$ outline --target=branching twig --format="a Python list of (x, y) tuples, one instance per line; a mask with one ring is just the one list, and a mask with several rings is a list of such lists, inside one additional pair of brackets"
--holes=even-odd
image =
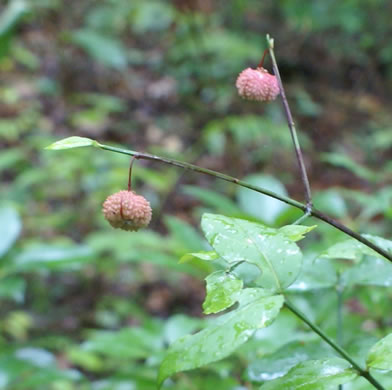
[(101, 144), (97, 143), (97, 147), (106, 150), (136, 157), (142, 159), (157, 161), (185, 169), (215, 177), (241, 186), (271, 197), (297, 208), (305, 212), (309, 212), (311, 216), (323, 221), (359, 241), (392, 262), (392, 254), (383, 249), (339, 222), (331, 218), (320, 211), (313, 208), (309, 211), (308, 206), (291, 198), (281, 195), (275, 193), (266, 189), (245, 182), (231, 176), (192, 164), (164, 157), (129, 150)]

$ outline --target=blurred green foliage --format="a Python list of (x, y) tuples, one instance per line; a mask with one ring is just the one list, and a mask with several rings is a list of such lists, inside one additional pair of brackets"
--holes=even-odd
[[(151, 229), (133, 234), (112, 230), (99, 212), (105, 197), (126, 186), (129, 160), (124, 156), (84, 149), (60, 153), (44, 151), (44, 147), (61, 137), (79, 135), (190, 161), (258, 183), (300, 199), (302, 195), (290, 139), (279, 102), (264, 106), (239, 100), (234, 87), (236, 76), (246, 66), (256, 67), (265, 47), (264, 36), (269, 32), (275, 39), (277, 57), (300, 132), (317, 206), (356, 230), (391, 238), (392, 201), (391, 122), (389, 99), (392, 83), (391, 2), (386, 0), (312, 1), (283, 0), (174, 1), (7, 0), (0, 4), (0, 259), (0, 389), (19, 390), (155, 390), (158, 367), (168, 346), (181, 336), (206, 328), (210, 319), (202, 317), (205, 276), (223, 269), (222, 262), (206, 262), (197, 257), (178, 264), (178, 260), (188, 252), (211, 251), (197, 227), (205, 211), (262, 222), (275, 227), (293, 222), (301, 213), (246, 190), (150, 162), (136, 162), (133, 186), (150, 200), (155, 212)], [(336, 304), (336, 271), (345, 270), (344, 345), (359, 357), (392, 328), (390, 278), (385, 282), (389, 269), (381, 259), (373, 260), (354, 251), (355, 263), (318, 257), (345, 237), (321, 223), (302, 244), (308, 268), (292, 286), (293, 300), (333, 338), (336, 333), (336, 320), (330, 314)], [(180, 374), (164, 383), (165, 389), (257, 389), (261, 383), (288, 371), (294, 364), (309, 358), (319, 358), (323, 350), (315, 336), (284, 309), (272, 326), (260, 330), (231, 357), (198, 370)], [(251, 284), (256, 270), (245, 264), (236, 269), (238, 277)], [(285, 355), (302, 353), (300, 360), (286, 362)], [(370, 388), (359, 379), (349, 389)], [(311, 264), (324, 271), (322, 280), (312, 270)]]

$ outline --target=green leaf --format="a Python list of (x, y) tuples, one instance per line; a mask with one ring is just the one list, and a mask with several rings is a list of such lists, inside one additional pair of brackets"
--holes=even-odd
[(59, 150), (75, 148), (82, 147), (91, 146), (98, 147), (101, 145), (96, 141), (88, 138), (75, 136), (73, 136), (61, 140), (54, 143), (46, 147), (45, 149), (50, 150)]
[(314, 259), (314, 257), (309, 255), (304, 257), (303, 264), (301, 272), (297, 278), (294, 282), (289, 288), (290, 291), (305, 291), (335, 287), (337, 284), (337, 274), (335, 269), (332, 263), (321, 258)]
[(97, 61), (106, 66), (121, 70), (127, 66), (127, 51), (120, 41), (110, 36), (104, 35), (93, 30), (84, 29), (72, 33), (71, 37), (73, 42), (81, 47), (92, 57)]
[(204, 204), (212, 208), (219, 213), (221, 212), (226, 214), (239, 216), (239, 215), (243, 214), (240, 208), (230, 199), (212, 190), (207, 189), (194, 186), (183, 186), (183, 192), (188, 195), (192, 196), (199, 200)]
[(377, 286), (388, 287), (392, 286), (392, 264), (385, 259), (380, 257), (368, 257), (370, 258), (365, 258), (358, 264), (344, 272), (342, 276), (343, 282), (346, 285), (372, 285)]
[(302, 262), (302, 254), (298, 246), (277, 229), (269, 228), (261, 224), (250, 222), (245, 220), (210, 214), (204, 214), (201, 225), (207, 239), (216, 252), (229, 263), (236, 263), (240, 261), (245, 261), (254, 264), (259, 267), (262, 272), (260, 280), (261, 286), (266, 288), (279, 290), (288, 286), (294, 282), (300, 271)]
[(194, 332), (195, 330), (199, 330), (204, 327), (204, 320), (199, 318), (191, 317), (186, 316), (182, 314), (176, 314), (168, 319), (165, 323), (163, 331), (163, 335), (164, 339), (169, 345), (179, 338), (187, 335)]
[[(391, 254), (392, 254), (392, 241), (390, 240), (385, 239), (385, 238), (368, 234), (363, 234), (363, 237), (367, 239)], [(368, 248), (368, 252), (369, 250), (373, 256), (378, 256), (384, 259), (384, 257), (376, 252)]]
[[(360, 261), (362, 259), (363, 255), (367, 255), (377, 257), (384, 259), (384, 257), (367, 246), (358, 241), (354, 239), (349, 239), (338, 243), (332, 246), (327, 250), (320, 255), (323, 257), (333, 259), (343, 259), (352, 260), (356, 262)], [(363, 234), (362, 236), (383, 249), (387, 252), (392, 253), (392, 241), (386, 239), (381, 237), (367, 234)]]
[(355, 239), (349, 239), (344, 241), (336, 243), (329, 248), (321, 254), (321, 257), (332, 259), (340, 259), (351, 260), (356, 262), (360, 261), (364, 254), (373, 255), (377, 255), (374, 251)]
[(312, 359), (319, 359), (324, 358), (327, 356), (334, 356), (332, 349), (324, 343), (320, 341), (314, 341), (306, 342), (297, 340), (286, 344), (273, 353), (252, 361), (247, 370), (247, 375), (250, 380), (257, 382), (269, 381), (283, 376), (293, 367), (299, 363), (305, 361)]
[[(238, 198), (240, 206), (246, 213), (267, 223), (272, 224), (276, 221), (280, 214), (285, 211), (288, 207), (285, 203), (243, 187), (240, 187), (238, 191)], [(249, 183), (269, 190), (281, 195), (288, 196), (287, 192), (283, 184), (274, 177), (266, 175), (251, 175), (244, 178), (244, 181)]]
[(10, 49), (14, 49), (12, 50), (13, 58), (15, 55), (15, 45), (10, 45), (13, 43), (12, 39), (15, 35), (14, 32), (18, 25), (20, 25), (24, 18), (27, 14), (30, 9), (30, 5), (26, 1), (22, 0), (10, 0), (7, 5), (3, 5), (0, 16), (0, 58), (1, 58), (9, 53)]
[(233, 305), (238, 300), (238, 293), (242, 290), (243, 286), (242, 280), (238, 279), (234, 276), (224, 271), (216, 271), (208, 276), (206, 279), (206, 286), (207, 294), (203, 306), (203, 310), (204, 314), (217, 313)]
[(333, 217), (340, 218), (344, 218), (348, 213), (346, 204), (341, 194), (335, 189), (327, 189), (329, 190), (319, 192), (313, 195), (313, 200), (316, 207), (320, 210), (324, 212)]
[(2, 207), (0, 210), (0, 257), (4, 255), (12, 246), (18, 237), (21, 231), (22, 225), (19, 215), (14, 208), (10, 207)]
[(323, 153), (321, 156), (321, 160), (335, 166), (344, 168), (351, 172), (355, 175), (371, 182), (376, 182), (382, 179), (383, 175), (380, 171), (377, 172), (369, 169), (353, 160), (348, 154), (328, 153)]
[(5, 39), (6, 40), (10, 35), (13, 29), (20, 23), (23, 18), (27, 13), (29, 11), (30, 7), (26, 1), (22, 0), (13, 0), (8, 2), (8, 5), (2, 11), (0, 19), (0, 42)]
[(175, 16), (172, 4), (151, 0), (147, 2), (140, 2), (131, 17), (131, 21), (130, 25), (133, 31), (138, 34), (145, 34), (153, 31), (157, 32), (165, 30), (170, 26)]
[(228, 356), (251, 337), (256, 329), (259, 329), (269, 325), (277, 316), (283, 304), (283, 298), (281, 295), (273, 296), (267, 295), (263, 289), (244, 289), (239, 297), (240, 306), (236, 309), (217, 318), (210, 326), (195, 334), (186, 336), (175, 341), (170, 347), (160, 367), (158, 378), (159, 385), (162, 385), (163, 381), (173, 374), (182, 371), (191, 370), (222, 359)]
[(367, 366), (376, 369), (392, 371), (392, 333), (391, 333), (379, 341), (370, 349), (367, 360)]
[(161, 349), (163, 349), (161, 335), (149, 329), (145, 329), (141, 327), (130, 327), (114, 331), (108, 331), (104, 330), (92, 331), (87, 341), (82, 344), (82, 349), (85, 351), (98, 353), (114, 359), (139, 359), (151, 357)]
[(184, 251), (196, 251), (200, 249), (203, 245), (204, 241), (202, 236), (197, 232), (193, 226), (181, 219), (171, 216), (165, 216), (164, 220), (170, 232), (178, 241), (184, 249)]
[(188, 253), (186, 254), (180, 258), (179, 263), (184, 263), (190, 261), (195, 258), (206, 261), (211, 261), (215, 260), (219, 258), (219, 255), (214, 251), (200, 251), (202, 252), (198, 252)]
[(309, 360), (298, 364), (294, 367), (284, 376), (266, 383), (261, 386), (260, 390), (317, 390), (328, 390), (339, 385), (351, 381), (357, 377), (357, 373), (353, 370), (348, 362), (339, 358), (329, 358), (331, 359), (315, 360)]
[(286, 225), (279, 229), (278, 231), (283, 234), (292, 241), (296, 242), (297, 241), (302, 240), (305, 236), (305, 234), (311, 231), (317, 227), (317, 225), (310, 226), (294, 225)]
[(11, 266), (11, 271), (43, 270), (47, 269), (48, 270), (60, 268), (78, 268), (87, 261), (91, 260), (93, 257), (93, 253), (89, 247), (84, 245), (65, 246), (51, 245), (45, 245), (41, 244), (25, 250), (15, 258)]

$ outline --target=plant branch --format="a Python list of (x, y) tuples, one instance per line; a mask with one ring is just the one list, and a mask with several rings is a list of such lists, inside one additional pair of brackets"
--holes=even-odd
[(303, 211), (316, 218), (323, 221), (359, 241), (392, 262), (392, 254), (353, 231), (346, 226), (326, 215), (313, 207), (309, 209), (309, 206), (288, 197), (280, 195), (266, 189), (245, 182), (231, 176), (192, 164), (168, 158), (110, 146), (101, 144), (97, 144), (96, 147), (106, 150), (127, 155), (134, 156), (137, 158), (161, 162), (188, 170), (208, 175), (225, 181), (230, 182), (276, 199)]
[(348, 353), (330, 338), (315, 324), (311, 321), (300, 311), (291, 303), (286, 299), (285, 302), (285, 306), (293, 313), (304, 322), (317, 334), (326, 342), (340, 355), (352, 365), (358, 373), (361, 376), (368, 380), (373, 386), (379, 390), (385, 390), (383, 386), (367, 371), (361, 367), (358, 363), (356, 363)]
[(310, 211), (312, 207), (312, 199), (310, 186), (303, 157), (297, 134), (295, 125), (287, 99), (283, 85), (274, 52), (274, 41), (267, 33), (267, 38), (269, 53), (271, 57), (274, 75), (276, 76), (278, 83), (287, 120), (289, 129), (290, 131), (295, 149), (296, 157), (300, 168), (301, 178), (304, 186), (307, 211)]

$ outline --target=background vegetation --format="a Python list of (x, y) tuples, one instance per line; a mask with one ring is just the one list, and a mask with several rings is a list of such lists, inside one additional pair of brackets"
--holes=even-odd
[[(213, 267), (202, 263), (177, 264), (183, 254), (209, 248), (197, 227), (204, 211), (244, 217), (274, 226), (292, 222), (300, 215), (296, 210), (236, 186), (152, 162), (139, 161), (134, 168), (134, 187), (149, 199), (154, 210), (151, 229), (132, 234), (111, 229), (99, 210), (106, 196), (126, 187), (129, 160), (126, 156), (81, 149), (62, 154), (42, 150), (50, 143), (65, 136), (78, 135), (193, 162), (249, 181), (301, 200), (302, 192), (290, 137), (279, 102), (264, 105), (242, 101), (235, 92), (235, 78), (244, 67), (257, 65), (263, 51), (267, 31), (275, 38), (277, 58), (300, 133), (317, 207), (358, 231), (392, 237), (392, 139), (390, 101), (392, 81), (391, 2), (386, 0), (311, 1), (283, 0), (170, 1), (8, 0), (0, 5), (0, 172), (2, 189), (0, 193), (0, 388), (15, 390), (110, 390), (155, 389), (156, 372), (167, 345), (182, 335), (203, 327), (209, 320), (202, 316), (204, 278)], [(164, 385), (169, 389), (256, 389), (263, 381), (274, 378), (290, 363), (270, 364), (268, 356), (290, 357), (299, 346), (319, 340), (285, 310), (274, 325), (261, 331), (232, 357), (199, 370), (179, 375)], [(364, 349), (392, 330), (391, 293), (392, 278), (377, 282), (378, 272), (368, 278), (373, 266), (351, 271), (364, 276), (361, 285), (379, 284), (370, 288), (347, 283), (344, 310), (345, 345), (359, 360)], [(309, 283), (295, 288), (308, 291), (296, 300), (303, 310), (331, 336), (336, 335), (336, 319), (329, 314), (336, 305), (336, 293), (332, 285), (309, 277)], [(318, 227), (303, 244), (310, 259), (344, 236), (319, 222)], [(310, 357), (326, 351), (317, 343)], [(368, 389), (360, 379), (351, 389)]]

